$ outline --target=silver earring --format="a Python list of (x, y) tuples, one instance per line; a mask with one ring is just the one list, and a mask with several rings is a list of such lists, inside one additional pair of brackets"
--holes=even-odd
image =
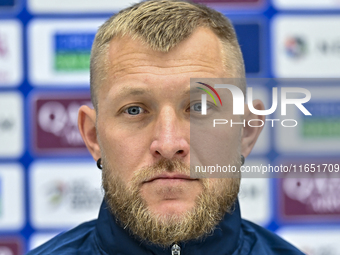
[(245, 161), (245, 158), (242, 154), (241, 156), (241, 165), (244, 165)]

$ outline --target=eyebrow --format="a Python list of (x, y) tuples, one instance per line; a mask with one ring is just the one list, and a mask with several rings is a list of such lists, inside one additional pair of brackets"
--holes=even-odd
[[(148, 88), (138, 88), (130, 86), (126, 86), (117, 91), (117, 92), (115, 96), (118, 97), (124, 97), (132, 95), (133, 96), (143, 95), (147, 94), (151, 94), (151, 90)], [(202, 93), (202, 91), (195, 88), (189, 88), (182, 93), (183, 96), (189, 96), (195, 94)], [(199, 83), (198, 86), (200, 86)]]

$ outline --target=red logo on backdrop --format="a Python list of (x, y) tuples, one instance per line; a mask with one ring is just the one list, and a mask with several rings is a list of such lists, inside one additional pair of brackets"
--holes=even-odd
[(65, 94), (59, 93), (57, 95), (47, 94), (38, 94), (33, 97), (33, 122), (34, 128), (33, 143), (34, 151), (39, 154), (50, 154), (59, 153), (66, 154), (70, 153), (83, 154), (87, 154), (88, 152), (78, 129), (78, 111), (81, 105), (87, 105), (92, 106), (89, 94), (83, 94), (66, 92)]
[[(299, 220), (331, 220), (340, 220), (340, 182), (339, 173), (334, 173), (334, 165), (339, 163), (339, 161), (333, 160), (326, 160), (317, 162), (310, 160), (303, 162), (291, 162), (283, 165), (288, 165), (292, 164), (297, 166), (297, 171), (300, 171), (300, 166), (304, 167), (306, 165), (306, 170), (309, 166), (309, 171), (311, 170), (310, 165), (314, 163), (315, 171), (318, 171), (318, 165), (321, 173), (305, 173), (299, 177), (285, 178), (280, 179), (280, 189), (281, 213), (284, 219)], [(333, 169), (333, 173), (328, 172), (328, 169)], [(323, 174), (327, 178), (320, 178)], [(323, 171), (325, 166), (326, 168), (324, 173)]]
[(23, 254), (21, 241), (18, 239), (0, 239), (0, 254), (3, 255), (19, 255)]

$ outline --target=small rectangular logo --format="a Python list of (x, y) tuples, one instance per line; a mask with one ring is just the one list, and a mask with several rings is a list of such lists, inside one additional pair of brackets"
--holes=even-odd
[(32, 202), (31, 204), (31, 216), (32, 224), (37, 228), (45, 228), (62, 229), (74, 226), (88, 220), (92, 220), (98, 216), (98, 213), (103, 197), (101, 189), (101, 172), (97, 171), (95, 162), (86, 160), (81, 162), (61, 162), (43, 161), (32, 163), (30, 170), (30, 193)]
[(336, 78), (340, 77), (339, 67), (340, 63), (340, 30), (338, 29), (340, 25), (340, 18), (337, 16), (321, 16), (309, 15), (305, 16), (291, 15), (279, 15), (273, 21), (272, 27), (273, 43), (272, 51), (273, 55), (273, 70), (276, 77), (285, 78)]
[(90, 58), (91, 48), (95, 35), (94, 33), (58, 33), (54, 35), (55, 46), (55, 50), (54, 67), (56, 71), (63, 71), (67, 72), (82, 71), (88, 72), (90, 65)]
[(78, 111), (81, 105), (85, 105), (92, 106), (90, 96), (88, 93), (84, 94), (66, 92), (64, 93), (59, 92), (56, 94), (37, 94), (33, 96), (32, 105), (33, 110), (32, 114), (33, 120), (33, 149), (35, 153), (42, 155), (54, 155), (55, 153), (59, 154), (68, 155), (70, 152), (72, 155), (79, 154), (88, 155), (88, 152), (78, 129)]
[(0, 238), (0, 254), (3, 255), (19, 255), (23, 254), (23, 245), (21, 239), (13, 237), (7, 238)]
[(91, 47), (96, 33), (99, 27), (106, 21), (102, 19), (33, 19), (28, 25), (28, 52), (29, 58), (28, 69), (29, 81), (34, 86), (41, 86), (45, 87), (56, 86), (64, 86), (68, 88), (73, 87), (89, 87), (90, 77), (90, 57)]
[[(287, 159), (280, 161), (278, 165), (293, 166), (292, 171), (285, 176), (288, 178), (283, 178), (279, 180), (279, 188), (280, 214), (283, 220), (292, 222), (293, 221), (302, 221), (306, 222), (325, 221), (340, 220), (340, 199), (338, 195), (340, 191), (339, 166), (339, 161), (336, 157), (331, 159), (326, 157), (312, 158), (308, 158), (296, 160), (297, 159)], [(303, 173), (303, 178), (295, 177), (295, 173)], [(322, 178), (313, 178), (318, 176)]]
[[(295, 119), (299, 124), (298, 128), (288, 130), (279, 126), (278, 127), (275, 134), (275, 145), (277, 150), (281, 153), (289, 154), (296, 153), (322, 155), (332, 155), (340, 153), (340, 102), (339, 104), (340, 96), (339, 79), (316, 79), (312, 82), (304, 82), (300, 81), (300, 84), (306, 84), (312, 96), (311, 100), (305, 103), (305, 107), (309, 110), (313, 117), (311, 117), (304, 115), (297, 109), (291, 109), (287, 114), (287, 119)], [(288, 86), (292, 85), (291, 81), (286, 81), (282, 79), (281, 85)], [(311, 83), (313, 86), (307, 85)]]
[(334, 138), (340, 139), (340, 102), (328, 102), (324, 101), (324, 102), (311, 103), (307, 103), (306, 106), (313, 114), (314, 118), (312, 119), (308, 118), (304, 118), (302, 128), (302, 136), (306, 139), (321, 139)]

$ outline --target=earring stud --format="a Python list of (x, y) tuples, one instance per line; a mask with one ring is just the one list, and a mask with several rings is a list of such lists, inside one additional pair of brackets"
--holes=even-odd
[(97, 161), (97, 165), (98, 169), (102, 170), (100, 169), (102, 169), (101, 159), (100, 157)]

